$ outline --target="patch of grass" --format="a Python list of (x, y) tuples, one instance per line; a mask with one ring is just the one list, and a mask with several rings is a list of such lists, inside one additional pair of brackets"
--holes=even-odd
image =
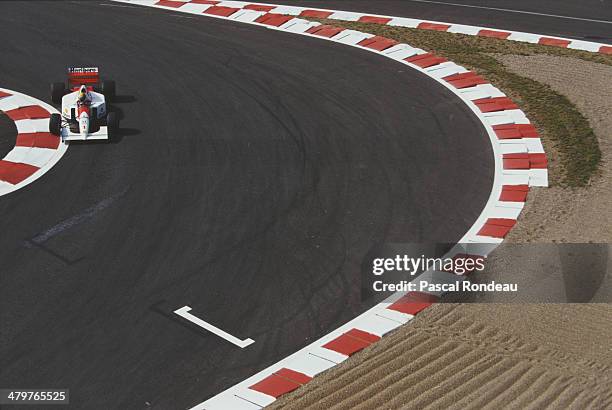
[(396, 27), (384, 25), (321, 19), (310, 19), (326, 24), (357, 30), (393, 39), (437, 54), (480, 74), (518, 103), (540, 132), (548, 155), (559, 156), (559, 161), (550, 161), (549, 168), (551, 183), (574, 187), (586, 186), (599, 169), (601, 154), (596, 137), (588, 121), (566, 97), (556, 92), (547, 85), (509, 71), (494, 55), (532, 55), (541, 54), (577, 58), (583, 60), (612, 66), (612, 56), (569, 49), (509, 41), (492, 38), (471, 36), (427, 30)]

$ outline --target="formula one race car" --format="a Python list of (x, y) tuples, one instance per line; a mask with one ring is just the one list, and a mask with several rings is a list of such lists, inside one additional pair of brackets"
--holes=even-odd
[(61, 114), (51, 114), (49, 125), (50, 132), (61, 137), (62, 141), (79, 140), (83, 141), (94, 140), (109, 140), (118, 128), (118, 118), (115, 112), (108, 112), (107, 103), (112, 101), (115, 96), (115, 81), (100, 81), (98, 67), (78, 68), (68, 68), (68, 89), (66, 89), (65, 84), (61, 82), (51, 84), (51, 93), (52, 101), (57, 104), (61, 103)]

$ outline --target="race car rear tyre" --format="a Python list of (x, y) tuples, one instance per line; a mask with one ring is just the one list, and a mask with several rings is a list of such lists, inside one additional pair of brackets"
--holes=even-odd
[(110, 139), (114, 138), (119, 127), (119, 119), (116, 113), (112, 112), (111, 112), (107, 114), (106, 121), (107, 129), (108, 127), (109, 139)]
[(116, 92), (116, 88), (115, 83), (114, 81), (106, 80), (108, 81), (103, 81), (101, 84), (101, 90), (102, 94), (104, 94), (106, 100), (110, 102), (115, 98)]
[(56, 113), (50, 115), (49, 128), (49, 132), (55, 135), (59, 136), (61, 131), (61, 115)]
[(119, 120), (116, 113), (112, 112), (111, 112), (107, 114), (106, 121), (108, 128), (113, 129), (117, 129), (119, 125)]
[(66, 94), (65, 84), (61, 82), (51, 83), (51, 96), (52, 102), (56, 104), (60, 104), (63, 96)]

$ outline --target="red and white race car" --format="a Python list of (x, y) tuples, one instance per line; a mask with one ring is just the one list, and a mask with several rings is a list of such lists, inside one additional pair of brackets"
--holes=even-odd
[(52, 101), (57, 104), (61, 103), (61, 114), (52, 114), (50, 118), (49, 127), (50, 132), (61, 137), (62, 141), (78, 140), (82, 141), (95, 140), (109, 140), (118, 128), (119, 122), (116, 113), (108, 111), (107, 103), (112, 101), (115, 96), (115, 81), (100, 81), (98, 67), (73, 67), (68, 69), (68, 90), (63, 82), (53, 83), (51, 87), (51, 93)]

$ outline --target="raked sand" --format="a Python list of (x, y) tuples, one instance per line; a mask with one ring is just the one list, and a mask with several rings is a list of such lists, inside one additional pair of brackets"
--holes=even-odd
[(612, 408), (612, 305), (604, 304), (505, 305), (495, 304), (439, 304), (423, 312), (407, 325), (356, 355), (342, 365), (332, 369), (295, 392), (284, 397), (269, 408), (296, 409), (424, 409), (457, 409), (504, 408), (529, 409), (554, 408), (597, 409)]

